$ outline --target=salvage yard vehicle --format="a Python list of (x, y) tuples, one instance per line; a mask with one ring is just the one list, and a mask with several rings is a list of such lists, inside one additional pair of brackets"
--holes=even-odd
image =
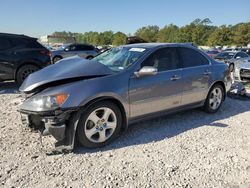
[(51, 60), (50, 58), (51, 54), (50, 51), (39, 43), (36, 38), (29, 37), (24, 35), (11, 34), (5, 33), (0, 33), (0, 81), (15, 80), (20, 85), (28, 75), (38, 70), (51, 64)]
[(250, 57), (249, 57), (247, 58), (246, 58), (235, 61), (235, 62), (234, 79), (238, 81), (245, 82), (250, 82)]
[(212, 58), (214, 58), (217, 54), (221, 53), (217, 50), (210, 50), (206, 51), (207, 55)]
[(241, 51), (224, 51), (220, 53), (215, 56), (214, 59), (223, 61), (229, 65), (229, 68), (231, 72), (233, 72), (235, 67), (235, 66), (234, 62), (240, 59), (249, 57), (250, 56), (246, 53)]
[(64, 58), (78, 55), (80, 57), (88, 59), (91, 59), (97, 55), (98, 53), (97, 49), (93, 46), (88, 44), (79, 44), (75, 43), (73, 44), (63, 45), (62, 47), (57, 50), (53, 50), (52, 53), (52, 57), (53, 63), (54, 63)]
[(62, 60), (58, 63), (32, 74), (25, 80), (19, 90), (28, 96), (19, 109), (21, 113), (23, 123), (33, 129), (38, 130), (44, 135), (51, 134), (57, 141), (55, 144), (57, 150), (73, 150), (75, 140), (85, 147), (94, 148), (103, 146), (111, 142), (133, 122), (158, 116), (164, 114), (192, 108), (202, 107), (206, 112), (211, 113), (217, 112), (226, 97), (226, 92), (231, 88), (231, 79), (228, 67), (225, 63), (215, 61), (209, 57), (205, 53), (188, 44), (143, 43), (145, 44), (134, 44), (117, 47), (101, 54), (91, 60), (82, 59), (78, 57)]

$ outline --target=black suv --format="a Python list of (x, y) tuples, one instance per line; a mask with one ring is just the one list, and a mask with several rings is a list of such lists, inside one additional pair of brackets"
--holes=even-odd
[(50, 64), (51, 64), (51, 55), (50, 51), (39, 43), (36, 38), (29, 37), (24, 35), (9, 34), (5, 33), (0, 33), (0, 81), (11, 80), (15, 80), (20, 85), (28, 75)]

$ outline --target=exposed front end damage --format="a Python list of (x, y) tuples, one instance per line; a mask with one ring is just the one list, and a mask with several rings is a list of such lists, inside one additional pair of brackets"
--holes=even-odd
[(69, 152), (73, 150), (74, 146), (74, 141), (75, 129), (73, 121), (74, 115), (75, 110), (70, 109), (66, 110), (60, 110), (44, 112), (34, 112), (22, 110), (20, 109), (22, 123), (26, 126), (35, 131), (39, 131), (42, 137), (43, 136), (52, 135), (57, 141), (56, 140), (55, 147), (55, 151), (60, 152)]
[[(81, 90), (86, 90), (91, 91), (92, 87), (88, 84), (84, 84), (99, 78), (114, 74), (112, 70), (99, 62), (86, 60), (79, 58), (71, 58), (66, 61), (55, 64), (34, 73), (29, 76), (23, 83), (19, 89), (21, 91), (25, 98), (19, 110), (21, 114), (23, 124), (36, 131), (40, 131), (41, 136), (52, 135), (57, 141), (54, 148), (58, 151), (71, 151), (74, 147), (74, 143), (77, 121), (76, 116), (79, 106), (84, 99), (89, 96)], [(79, 98), (79, 92), (83, 93)]]

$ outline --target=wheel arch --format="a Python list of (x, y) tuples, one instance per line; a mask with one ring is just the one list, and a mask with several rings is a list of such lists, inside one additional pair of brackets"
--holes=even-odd
[(54, 56), (53, 56), (52, 60), (54, 63), (54, 59), (57, 57), (61, 58), (62, 60), (63, 58), (64, 57), (60, 55), (56, 55)]
[(121, 131), (123, 132), (127, 130), (128, 124), (127, 116), (127, 112), (124, 106), (120, 100), (116, 98), (108, 96), (101, 96), (103, 97), (99, 97), (91, 100), (86, 103), (79, 108), (82, 108), (84, 110), (86, 108), (94, 104), (95, 103), (105, 101), (109, 101), (115, 104), (116, 105), (117, 105), (121, 112), (122, 116), (122, 127)]
[(91, 58), (91, 59), (95, 57), (93, 55), (89, 55), (85, 58), (87, 59)]
[(26, 61), (22, 63), (16, 68), (16, 69), (14, 73), (14, 80), (16, 80), (17, 74), (20, 68), (24, 66), (30, 65), (37, 66), (40, 70), (42, 68), (39, 64), (33, 61)]
[(226, 96), (226, 87), (224, 82), (220, 80), (216, 80), (218, 81), (213, 82), (210, 87), (208, 91), (206, 96), (207, 96), (212, 88), (217, 84), (221, 85), (223, 89), (225, 94), (223, 100), (225, 100)]

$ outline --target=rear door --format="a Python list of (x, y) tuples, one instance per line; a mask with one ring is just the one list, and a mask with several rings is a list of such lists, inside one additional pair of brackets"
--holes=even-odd
[(183, 87), (182, 70), (180, 69), (179, 60), (177, 54), (176, 48), (169, 47), (167, 48), (160, 49), (153, 53), (141, 64), (140, 68), (145, 66), (149, 66), (154, 67), (158, 69), (158, 73), (155, 75), (136, 78), (133, 74), (130, 79), (129, 89), (130, 107), (131, 117), (135, 117), (142, 116), (148, 114), (170, 109), (180, 106), (181, 102), (182, 89)]
[(179, 56), (181, 60), (183, 69), (183, 75), (182, 73), (184, 83), (182, 99), (182, 105), (185, 105), (203, 101), (206, 97), (211, 81), (211, 66), (209, 60), (202, 54), (198, 51), (198, 50), (186, 47), (179, 47), (178, 50)]
[(14, 61), (12, 57), (13, 56), (14, 56), (12, 49), (13, 47), (11, 43), (8, 39), (7, 37), (0, 36), (0, 81), (3, 80), (13, 79), (14, 77)]
[(78, 56), (82, 57), (83, 58), (87, 58), (89, 56), (94, 56), (92, 57), (96, 56), (93, 54), (94, 49), (95, 48), (89, 45), (80, 44), (78, 45), (77, 46), (77, 52)]
[(76, 44), (72, 44), (66, 48), (65, 51), (64, 53), (63, 51), (63, 56), (64, 58), (73, 56), (77, 55), (77, 45)]

